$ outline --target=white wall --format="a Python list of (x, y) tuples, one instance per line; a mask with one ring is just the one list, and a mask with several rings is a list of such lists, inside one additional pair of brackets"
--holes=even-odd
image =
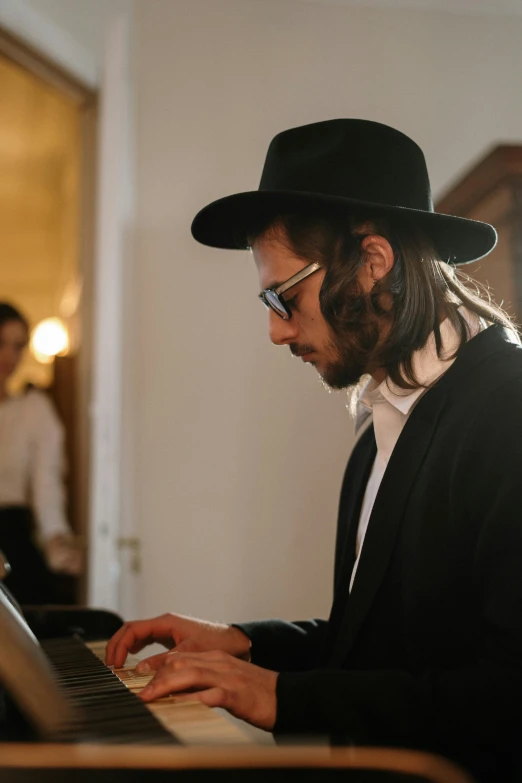
[(59, 0), (0, 0), (0, 25), (17, 36), (81, 80), (88, 87), (98, 87), (101, 81), (106, 27), (115, 14), (129, 11), (133, 0)]
[[(519, 98), (522, 51), (521, 18), (370, 7), (376, 3), (341, 0), (320, 3), (297, 0), (138, 0), (134, 65), (138, 90), (136, 159), (139, 195), (135, 273), (128, 259), (124, 270), (125, 352), (121, 506), (125, 533), (136, 515), (144, 543), (141, 597), (133, 614), (148, 614), (170, 608), (226, 619), (277, 614), (290, 617), (326, 613), (330, 597), (332, 554), (338, 487), (353, 435), (342, 396), (325, 393), (310, 370), (267, 343), (264, 312), (256, 301), (257, 281), (248, 255), (205, 249), (193, 242), (188, 230), (195, 211), (213, 198), (257, 185), (267, 145), (274, 133), (291, 125), (337, 116), (358, 116), (388, 122), (413, 136), (426, 151), (435, 192), (442, 190), (493, 143), (521, 140), (522, 108)], [(130, 3), (123, 0), (0, 0), (0, 22), (90, 83), (99, 85), (107, 20)], [(506, 10), (512, 1), (436, 0), (450, 8)], [(225, 295), (235, 306), (222, 307)]]
[(360, 117), (386, 122), (413, 136), (425, 150), (436, 192), (493, 143), (522, 138), (522, 19), (515, 19), (305, 3), (295, 0), (137, 0), (135, 63), (137, 78), (137, 234), (134, 326), (128, 334), (137, 372), (137, 404), (124, 426), (135, 427), (136, 482), (127, 486), (144, 539), (142, 591), (138, 615), (171, 609), (216, 618), (325, 615), (329, 606), (336, 509), (341, 476), (352, 441), (352, 429), (342, 395), (327, 395), (310, 369), (268, 343), (265, 315), (256, 300), (257, 280), (249, 255), (200, 247), (190, 238), (190, 221), (199, 208), (216, 197), (256, 187), (269, 140), (277, 131), (299, 124), (332, 117)]

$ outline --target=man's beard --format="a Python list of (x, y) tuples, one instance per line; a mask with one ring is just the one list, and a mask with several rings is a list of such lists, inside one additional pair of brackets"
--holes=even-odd
[(321, 375), (321, 379), (326, 386), (333, 390), (339, 390), (346, 389), (357, 384), (366, 372), (366, 363), (356, 360), (353, 355), (346, 351), (344, 356), (340, 355), (338, 360), (328, 363)]
[[(329, 362), (320, 374), (323, 382), (327, 387), (333, 390), (340, 390), (355, 386), (360, 381), (362, 376), (370, 372), (374, 369), (372, 358), (379, 339), (379, 333), (375, 322), (364, 324), (359, 324), (348, 333), (343, 335), (342, 340), (331, 331), (330, 341), (324, 348), (326, 354), (338, 357)], [(313, 346), (292, 344), (290, 348), (291, 352), (297, 356), (314, 351)]]

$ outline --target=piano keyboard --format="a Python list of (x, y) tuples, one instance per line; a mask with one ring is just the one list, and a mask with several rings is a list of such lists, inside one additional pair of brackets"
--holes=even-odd
[[(210, 708), (198, 701), (180, 701), (174, 696), (168, 696), (146, 704), (140, 702), (168, 732), (173, 734), (183, 745), (196, 746), (208, 745), (212, 746), (251, 745), (258, 744), (255, 735), (246, 725), (234, 721), (217, 710)], [(135, 672), (135, 667), (139, 660), (136, 656), (128, 656), (125, 668), (113, 672), (134, 695), (147, 685), (154, 674), (142, 675)], [(87, 643), (87, 647), (97, 656), (106, 670), (104, 662), (106, 641)]]
[(54, 670), (56, 678), (73, 710), (73, 721), (59, 732), (59, 741), (89, 742), (93, 741), (114, 744), (177, 744), (178, 740), (161, 724), (147, 708), (95, 654), (78, 639), (71, 637), (40, 642), (41, 646)]
[(105, 665), (104, 660), (106, 642), (83, 643), (80, 639), (69, 637), (42, 641), (41, 646), (73, 711), (74, 719), (55, 737), (56, 741), (105, 744), (170, 745), (182, 744), (195, 745), (241, 745), (253, 743), (252, 736), (239, 725), (197, 701), (180, 701), (174, 696), (165, 697), (154, 702), (146, 704), (137, 698), (137, 693), (148, 684), (154, 674), (140, 675), (134, 671), (138, 658), (129, 656), (126, 668), (114, 671)]

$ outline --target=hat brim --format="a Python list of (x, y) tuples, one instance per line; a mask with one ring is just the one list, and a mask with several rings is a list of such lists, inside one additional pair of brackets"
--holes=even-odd
[(352, 199), (299, 191), (267, 191), (259, 190), (235, 194), (215, 201), (203, 208), (194, 218), (191, 229), (193, 237), (199, 242), (208, 246), (225, 249), (247, 249), (249, 245), (248, 237), (257, 224), (285, 213), (292, 212), (319, 214), (332, 209), (344, 210), (349, 214), (378, 214), (402, 216), (418, 224), (432, 240), (442, 260), (457, 265), (466, 264), (484, 257), (495, 247), (497, 240), (496, 230), (487, 223), (445, 214)]

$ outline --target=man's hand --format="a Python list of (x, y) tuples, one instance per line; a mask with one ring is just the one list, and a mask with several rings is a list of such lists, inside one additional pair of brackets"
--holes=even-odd
[[(250, 640), (243, 632), (236, 628), (223, 624), (208, 622), (189, 617), (168, 613), (152, 619), (125, 623), (116, 633), (108, 643), (106, 651), (106, 664), (120, 669), (123, 665), (128, 653), (134, 654), (151, 644), (157, 642), (169, 649), (175, 647), (178, 652), (190, 652), (223, 651), (234, 657), (248, 659), (250, 652)], [(165, 659), (166, 653), (145, 659), (138, 665), (137, 670), (142, 672), (160, 667)]]
[(139, 695), (146, 702), (174, 693), (182, 693), (177, 699), (187, 701), (197, 700), (211, 707), (223, 707), (235, 716), (268, 731), (273, 729), (276, 718), (276, 685), (278, 673), (250, 664), (222, 651), (195, 653), (180, 653), (173, 651), (163, 656), (163, 662), (153, 679)]

